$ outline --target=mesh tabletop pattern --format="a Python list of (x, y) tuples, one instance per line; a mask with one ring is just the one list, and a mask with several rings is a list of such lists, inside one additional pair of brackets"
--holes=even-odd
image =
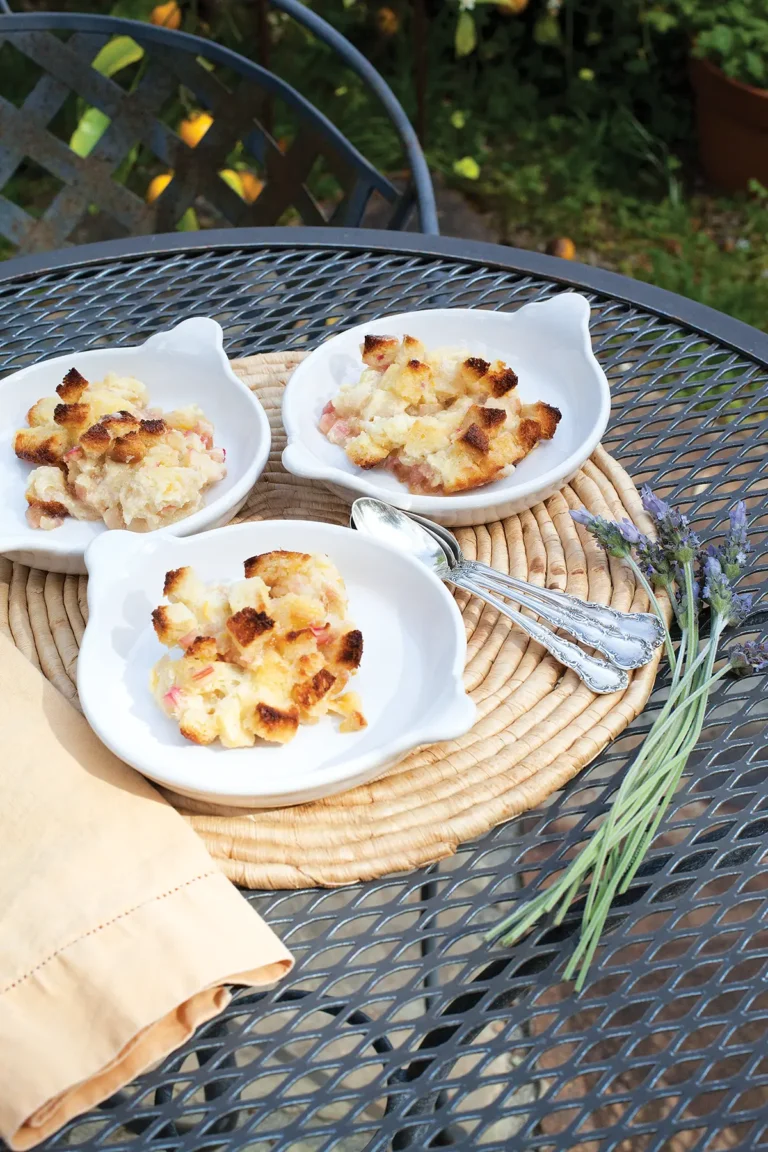
[[(649, 857), (617, 907), (585, 992), (578, 996), (559, 977), (579, 924), (574, 912), (559, 929), (543, 926), (511, 951), (482, 944), (483, 930), (557, 869), (598, 820), (652, 717), (657, 701), (592, 765), (542, 810), (529, 813), (427, 870), (340, 890), (248, 894), (253, 903), (297, 955), (296, 969), (279, 989), (263, 996), (241, 995), (185, 1048), (90, 1115), (69, 1125), (49, 1146), (77, 1149), (250, 1149), (254, 1152), (354, 1152), (446, 1147), (551, 1152), (652, 1152), (768, 1148), (768, 763), (766, 678), (753, 677), (716, 688), (701, 741)], [(223, 326), (229, 355), (315, 346), (331, 332), (382, 314), (429, 307), (509, 308), (562, 291), (569, 285), (466, 256), (303, 244), (209, 247), (102, 260), (0, 281), (4, 371), (65, 352), (140, 339), (191, 314), (213, 315)], [(633, 475), (689, 511), (703, 537), (718, 536), (737, 497), (746, 499), (753, 526), (752, 586), (766, 585), (768, 376), (765, 363), (647, 308), (592, 290), (592, 343), (611, 383), (614, 411), (604, 445)], [(755, 637), (765, 625), (759, 614), (742, 635)]]

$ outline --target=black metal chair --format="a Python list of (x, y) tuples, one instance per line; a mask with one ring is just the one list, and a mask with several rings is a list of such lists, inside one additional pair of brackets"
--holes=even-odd
[[(194, 226), (264, 226), (286, 223), (359, 227), (376, 199), (386, 211), (386, 227), (403, 229), (415, 207), (421, 232), (438, 233), (434, 194), (426, 162), (414, 131), (393, 93), (369, 62), (332, 27), (297, 0), (269, 0), (337, 51), (342, 63), (357, 72), (383, 104), (399, 136), (412, 176), (405, 191), (398, 190), (303, 96), (269, 70), (211, 41), (136, 21), (81, 14), (0, 14), (0, 235), (8, 241), (6, 255), (43, 251), (79, 242), (170, 231), (190, 225), (190, 210), (195, 213)], [(99, 52), (116, 37), (128, 37), (138, 46), (133, 63), (110, 76), (91, 67)], [(206, 111), (213, 121), (197, 144), (187, 144), (169, 124), (179, 122), (190, 105)], [(71, 147), (73, 125), (89, 109), (97, 109), (96, 142), (86, 155)], [(154, 176), (172, 173), (163, 190), (148, 204), (147, 191)], [(273, 117), (291, 125), (286, 139), (276, 140), (266, 126)], [(250, 172), (248, 187), (228, 170), (232, 156)], [(32, 191), (32, 205), (19, 202), (16, 184)], [(29, 90), (18, 104), (19, 77)], [(4, 88), (16, 82), (15, 104)]]

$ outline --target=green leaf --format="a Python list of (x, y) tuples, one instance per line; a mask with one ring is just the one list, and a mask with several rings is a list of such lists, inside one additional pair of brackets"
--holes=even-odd
[(99, 51), (92, 64), (93, 68), (105, 76), (110, 77), (123, 68), (137, 62), (143, 58), (144, 52), (140, 45), (127, 36), (117, 36), (110, 41)]
[[(114, 38), (103, 47), (94, 59), (92, 66), (102, 75), (110, 77), (123, 68), (139, 61), (143, 58), (144, 50), (128, 36), (120, 36)], [(90, 154), (110, 124), (110, 120), (99, 108), (91, 107), (85, 111), (70, 139), (69, 146), (79, 156), (86, 157)]]
[(182, 216), (176, 226), (176, 230), (183, 231), (195, 231), (199, 230), (199, 224), (194, 209), (188, 208)]
[(751, 51), (747, 51), (745, 55), (745, 62), (746, 68), (751, 78), (757, 85), (762, 86), (766, 76), (766, 71), (764, 59), (757, 52)]
[(480, 167), (475, 159), (469, 156), (466, 156), (453, 162), (453, 172), (466, 179), (473, 180), (477, 180), (481, 172)]
[(450, 117), (450, 124), (456, 129), (462, 129), (466, 123), (466, 116), (464, 112), (460, 110), (455, 110)]
[(720, 24), (714, 27), (706, 36), (702, 36), (702, 44), (706, 43), (707, 48), (712, 49), (724, 56), (729, 54), (733, 46), (733, 31), (725, 25)]
[(640, 16), (641, 21), (645, 23), (659, 33), (663, 34), (675, 28), (679, 25), (679, 21), (677, 17), (671, 13), (657, 9), (652, 9)]
[(109, 125), (111, 120), (99, 109), (90, 107), (81, 118), (69, 142), (70, 147), (78, 156), (87, 157), (91, 152)]
[(471, 54), (475, 49), (477, 42), (476, 28), (474, 19), (468, 11), (460, 11), (457, 21), (455, 39), (455, 49), (457, 57), (462, 57)]

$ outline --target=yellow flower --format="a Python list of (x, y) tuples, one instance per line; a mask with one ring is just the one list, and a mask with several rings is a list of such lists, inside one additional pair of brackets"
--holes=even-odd
[(250, 204), (256, 200), (263, 188), (263, 182), (251, 171), (244, 170), (239, 173), (242, 187), (242, 194), (245, 201)]
[(180, 27), (182, 19), (182, 13), (177, 0), (167, 0), (166, 3), (159, 4), (151, 11), (149, 19), (152, 24), (176, 30)]
[(375, 23), (378, 30), (384, 37), (390, 37), (394, 35), (398, 32), (400, 25), (399, 18), (392, 8), (388, 7), (382, 7), (377, 10), (375, 17)]
[(576, 253), (574, 242), (569, 237), (561, 237), (552, 241), (547, 245), (546, 252), (551, 255), (557, 256), (563, 259), (570, 260), (575, 259)]
[(152, 179), (147, 189), (145, 197), (147, 204), (153, 204), (159, 197), (171, 181), (173, 177), (173, 172), (167, 172), (158, 175)]
[(179, 134), (181, 138), (189, 147), (194, 148), (199, 142), (213, 123), (213, 119), (208, 112), (201, 111), (190, 112), (189, 117), (182, 121), (179, 127)]

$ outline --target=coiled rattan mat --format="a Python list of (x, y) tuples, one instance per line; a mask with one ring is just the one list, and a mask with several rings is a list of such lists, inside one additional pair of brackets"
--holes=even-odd
[[(652, 689), (658, 660), (633, 675), (626, 692), (597, 697), (505, 618), (463, 592), (457, 596), (468, 634), (466, 684), (479, 708), (475, 728), (461, 739), (413, 753), (379, 780), (326, 800), (287, 809), (248, 812), (214, 807), (169, 794), (169, 798), (189, 820), (227, 876), (247, 887), (280, 888), (343, 884), (415, 868), (451, 854), (457, 845), (540, 803), (584, 767), (641, 712)], [(582, 506), (613, 519), (627, 516), (646, 532), (650, 527), (630, 477), (600, 448), (563, 492), (523, 514), (484, 526), (457, 530), (464, 553), (531, 582), (561, 589), (626, 610), (647, 610), (647, 601), (626, 565), (607, 556), (569, 515), (569, 509)], [(67, 697), (76, 703), (76, 656), (87, 619), (86, 578), (46, 573), (0, 559), (0, 627)], [(279, 409), (285, 382), (304, 354), (288, 352), (257, 356), (234, 362), (235, 370), (259, 396), (272, 424), (273, 446), (267, 467), (239, 519), (306, 518), (347, 524), (348, 504), (322, 486), (290, 476), (279, 463), (284, 441)]]

